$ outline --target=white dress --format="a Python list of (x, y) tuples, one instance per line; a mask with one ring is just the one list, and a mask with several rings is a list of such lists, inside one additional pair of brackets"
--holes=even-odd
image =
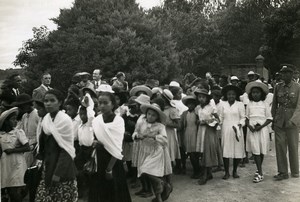
[[(0, 184), (0, 188), (25, 186), (24, 181), (24, 175), (27, 168), (27, 166), (25, 158), (24, 153), (15, 153), (7, 155), (4, 151), (0, 159), (1, 182)], [(23, 130), (17, 129), (15, 129), (7, 133), (3, 132), (0, 133), (0, 141), (1, 147), (3, 151), (7, 149), (13, 149), (21, 146), (29, 142)]]
[(232, 127), (237, 125), (240, 124), (243, 126), (245, 125), (245, 108), (243, 103), (241, 102), (235, 101), (234, 105), (229, 106), (231, 105), (227, 101), (222, 103), (220, 113), (220, 118), (222, 125), (221, 133), (222, 139), (222, 143), (223, 157), (226, 158), (244, 158), (245, 156), (244, 143), (244, 137), (242, 128), (239, 130), (240, 134), (242, 134), (239, 139), (239, 141), (236, 140), (236, 136), (234, 131)]
[[(254, 155), (267, 154), (267, 152), (269, 148), (269, 127), (267, 126), (263, 128), (258, 132), (256, 132), (252, 133), (248, 128), (246, 146), (246, 150), (253, 153)], [(246, 112), (246, 116), (249, 120), (249, 124), (253, 126), (257, 124), (263, 125), (266, 121), (268, 119), (272, 120), (272, 117), (268, 103), (267, 103), (263, 101), (258, 102), (250, 101), (248, 105), (247, 106)]]

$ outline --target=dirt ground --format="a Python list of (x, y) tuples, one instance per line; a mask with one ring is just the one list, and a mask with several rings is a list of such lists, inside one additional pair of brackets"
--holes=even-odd
[[(223, 172), (214, 173), (214, 179), (210, 181), (205, 185), (199, 186), (196, 180), (190, 179), (191, 171), (191, 167), (188, 165), (187, 175), (183, 176), (174, 175), (173, 180), (174, 189), (167, 202), (204, 202), (208, 201), (227, 202), (252, 202), (256, 201), (277, 202), (300, 202), (300, 178), (291, 178), (279, 182), (273, 180), (273, 176), (277, 173), (276, 159), (274, 145), (274, 140), (271, 143), (271, 150), (266, 157), (263, 166), (265, 180), (262, 182), (257, 184), (252, 182), (253, 176), (256, 170), (256, 166), (252, 161), (243, 168), (238, 168), (238, 172), (241, 178), (237, 179), (233, 179), (232, 177), (228, 180), (223, 180), (222, 178), (224, 174)], [(133, 194), (139, 189), (131, 190), (133, 202), (150, 202), (152, 198), (142, 199), (144, 198), (137, 197)]]

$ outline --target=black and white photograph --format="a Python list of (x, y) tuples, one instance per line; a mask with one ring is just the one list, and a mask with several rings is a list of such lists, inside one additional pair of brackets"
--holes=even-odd
[(0, 0), (0, 202), (224, 202), (300, 202), (299, 162), (300, 108), (300, 0)]

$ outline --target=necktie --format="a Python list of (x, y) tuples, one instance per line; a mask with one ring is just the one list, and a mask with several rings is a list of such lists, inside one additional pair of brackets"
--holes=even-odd
[(19, 90), (17, 88), (16, 90), (16, 94), (18, 97), (19, 93)]

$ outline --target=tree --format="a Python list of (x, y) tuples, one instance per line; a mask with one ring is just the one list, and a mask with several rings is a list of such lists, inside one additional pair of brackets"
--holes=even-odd
[[(24, 67), (30, 72), (43, 71), (48, 70), (53, 76), (53, 81), (54, 87), (65, 89), (69, 83), (71, 76), (78, 71), (83, 71), (92, 72), (96, 67), (101, 69), (105, 78), (113, 77), (118, 71), (122, 71), (126, 73), (129, 80), (132, 81), (137, 78), (142, 79), (153, 77), (162, 81), (167, 81), (179, 75), (180, 71), (178, 67), (178, 55), (175, 50), (176, 44), (172, 40), (171, 35), (163, 31), (159, 20), (150, 16), (146, 15), (144, 11), (138, 7), (134, 0), (76, 0), (72, 8), (61, 10), (59, 17), (52, 19), (57, 24), (58, 29), (49, 33), (40, 41), (37, 35), (32, 39), (26, 42), (20, 52), (15, 63)], [(31, 49), (25, 48), (33, 44), (36, 45)]]

